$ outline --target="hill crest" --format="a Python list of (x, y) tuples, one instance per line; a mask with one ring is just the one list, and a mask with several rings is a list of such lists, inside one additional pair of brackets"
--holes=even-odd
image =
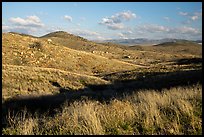
[(52, 32), (42, 36), (39, 38), (48, 38), (53, 37), (64, 38), (73, 39), (85, 41), (89, 41), (88, 40), (82, 37), (78, 36), (75, 35), (64, 31), (54, 31), (56, 32)]

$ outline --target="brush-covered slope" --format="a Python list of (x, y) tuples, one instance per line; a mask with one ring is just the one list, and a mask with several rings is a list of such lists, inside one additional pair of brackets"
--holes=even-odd
[[(111, 43), (96, 43), (92, 41), (85, 40), (82, 38), (68, 33), (66, 32), (61, 31), (57, 32), (53, 32), (42, 37), (40, 38), (46, 40), (51, 39), (54, 44), (60, 45), (73, 49), (87, 52), (102, 56), (107, 58), (120, 60), (121, 61), (130, 63), (138, 65), (144, 65), (146, 66), (155, 65), (155, 63), (169, 61), (177, 59), (186, 58), (199, 58), (202, 54), (202, 46), (197, 46), (198, 44), (188, 41), (181, 41), (174, 43), (171, 44), (171, 46), (127, 46)], [(190, 48), (194, 48), (193, 50)]]
[[(62, 46), (57, 43), (48, 42), (46, 39), (42, 39), (25, 36), (9, 33), (3, 33), (2, 38), (2, 60), (3, 64), (13, 65), (17, 65), (35, 67), (54, 68), (66, 71), (76, 72), (82, 74), (87, 74), (91, 75), (96, 74), (114, 72), (125, 70), (131, 70), (137, 68), (138, 66), (125, 62), (119, 61), (120, 60), (111, 59), (90, 53), (75, 50)], [(40, 43), (34, 43), (38, 41)]]
[(25, 66), (9, 65), (3, 65), (2, 68), (2, 95), (4, 99), (12, 97), (16, 95), (41, 95), (48, 94), (59, 93), (60, 88), (62, 89), (64, 88), (70, 90), (70, 91), (75, 90), (86, 88), (86, 85), (92, 84), (93, 85), (104, 84), (108, 84), (109, 82), (93, 76), (84, 75), (61, 70), (57, 69), (49, 68), (29, 67)]
[(48, 34), (41, 37), (40, 38), (45, 40), (50, 39), (52, 40), (52, 43), (60, 45), (73, 49), (81, 51), (84, 51), (98, 55), (110, 58), (119, 59), (121, 59), (122, 56), (127, 54), (126, 50), (124, 50), (125, 46), (111, 43), (98, 43), (84, 39), (84, 38), (70, 34), (66, 32), (60, 31), (56, 31), (58, 32), (53, 32)]
[[(160, 51), (167, 53), (176, 54), (180, 55), (178, 54), (189, 55), (194, 55), (196, 57), (202, 57), (202, 45), (199, 44), (194, 42), (188, 41), (180, 41), (176, 42), (170, 42), (162, 43), (157, 45), (151, 46), (151, 48), (148, 49), (155, 50)], [(143, 47), (147, 50), (148, 48)]]
[(71, 40), (74, 40), (77, 41), (75, 40), (80, 41), (88, 41), (88, 40), (79, 36), (76, 36), (72, 34), (62, 31), (55, 31), (57, 32), (52, 32), (41, 37), (42, 38), (52, 38), (50, 37), (64, 38)]

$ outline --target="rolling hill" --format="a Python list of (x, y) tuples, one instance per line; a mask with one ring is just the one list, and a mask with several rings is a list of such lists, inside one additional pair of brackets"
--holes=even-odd
[(57, 82), (63, 88), (67, 88), (71, 90), (74, 90), (86, 87), (86, 84), (106, 84), (110, 82), (94, 76), (99, 74), (108, 73), (119, 72), (124, 70), (133, 70), (141, 66), (139, 66), (118, 60), (105, 57), (95, 54), (88, 52), (76, 50), (63, 46), (58, 43), (51, 43), (44, 39), (16, 33), (2, 33), (2, 62), (3, 66), (2, 71), (2, 77), (3, 81), (2, 86), (2, 93), (4, 98), (10, 98), (16, 95), (36, 94), (40, 95), (45, 94), (53, 94), (59, 92), (59, 86), (58, 88), (50, 84), (49, 81)]
[[(180, 46), (173, 51), (172, 52), (172, 47), (166, 48), (150, 46), (126, 46), (109, 42), (105, 43), (97, 43), (95, 42), (82, 39), (80, 37), (61, 31), (57, 31), (59, 32), (54, 32), (41, 37), (44, 40), (51, 39), (53, 43), (67, 47), (73, 49), (90, 53), (112, 59), (116, 59), (125, 62), (137, 65), (150, 66), (151, 64), (155, 65), (156, 62), (160, 62), (174, 60), (180, 58), (187, 58), (196, 57), (200, 56), (202, 52), (199, 50), (203, 47), (199, 46), (195, 47), (196, 48), (193, 52), (191, 51), (192, 45), (196, 45), (196, 43), (184, 40), (179, 40), (172, 46), (177, 47), (176, 43), (180, 43)], [(165, 39), (162, 41), (173, 41), (170, 39)], [(189, 50), (190, 48), (190, 53), (186, 52), (184, 52)]]
[[(110, 72), (114, 72), (121, 71), (124, 69), (128, 69), (129, 70), (137, 68), (139, 66), (125, 62), (114, 59), (112, 59), (105, 57), (82, 51), (72, 49), (62, 46), (57, 43), (49, 43), (46, 39), (34, 38), (28, 36), (24, 36), (16, 34), (6, 33), (8, 34), (3, 34), (2, 41), (2, 56), (3, 54), (2, 62), (3, 64), (14, 65), (28, 66), (60, 69), (66, 71), (70, 71), (79, 73), (92, 75), (96, 73)], [(36, 42), (40, 43), (39, 47), (35, 47)]]

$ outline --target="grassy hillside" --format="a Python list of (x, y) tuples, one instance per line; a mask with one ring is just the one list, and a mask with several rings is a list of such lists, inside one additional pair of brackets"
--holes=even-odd
[(193, 55), (195, 57), (202, 57), (202, 45), (192, 42), (188, 41), (181, 41), (179, 42), (169, 42), (160, 44), (153, 46), (151, 46), (143, 47), (144, 50), (158, 51), (163, 53), (167, 53), (181, 55)]
[[(85, 74), (90, 74), (92, 75), (96, 73), (110, 72), (114, 72), (121, 71), (125, 69), (130, 70), (137, 68), (138, 66), (128, 63), (104, 57), (81, 51), (74, 50), (57, 44), (50, 43), (46, 40), (36, 38), (32, 38), (28, 36), (23, 36), (16, 34), (7, 33), (3, 34), (2, 41), (2, 64), (16, 65), (36, 67), (53, 68)], [(40, 44), (38, 45), (34, 42), (39, 42)]]
[(69, 39), (71, 41), (81, 41), (88, 42), (88, 40), (82, 37), (71, 34), (63, 31), (56, 31), (58, 32), (53, 32), (40, 37), (41, 38), (50, 38), (54, 37), (59, 38)]
[(126, 62), (138, 65), (144, 65), (148, 66), (155, 65), (155, 63), (168, 61), (178, 59), (184, 58), (201, 57), (202, 55), (202, 48), (199, 44), (183, 41), (175, 43), (169, 43), (163, 44), (164, 46), (127, 46), (110, 43), (96, 43), (91, 41), (85, 40), (83, 38), (75, 36), (66, 32), (65, 32), (59, 31), (61, 32), (54, 32), (46, 35), (40, 38), (47, 40), (48, 39), (52, 39), (53, 43), (67, 47), (73, 49), (81, 51), (85, 51), (89, 53), (93, 53), (93, 54), (102, 56), (108, 58), (115, 59)]
[[(2, 95), (4, 99), (6, 99), (11, 98), (17, 95), (39, 95), (54, 94), (59, 93), (59, 90), (63, 88), (71, 91), (85, 88), (85, 85), (90, 84), (108, 84), (109, 82), (93, 76), (86, 75), (74, 73), (72, 72), (64, 71), (52, 68), (30, 67), (25, 66), (9, 65), (3, 65), (2, 68)], [(54, 82), (59, 84), (53, 84)]]

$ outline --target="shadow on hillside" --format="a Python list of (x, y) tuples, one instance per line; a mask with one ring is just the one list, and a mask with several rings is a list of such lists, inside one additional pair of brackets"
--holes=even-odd
[(202, 58), (189, 58), (191, 59), (187, 58), (183, 58), (185, 59), (181, 59), (175, 60), (176, 63), (174, 64), (182, 65), (195, 64), (201, 64), (202, 62)]
[[(160, 91), (165, 88), (169, 89), (176, 86), (182, 86), (189, 85), (202, 82), (202, 70), (179, 71), (177, 72), (161, 73), (158, 72), (152, 73), (146, 77), (139, 78), (131, 80), (115, 80), (112, 84), (108, 85), (86, 85), (86, 88), (78, 90), (72, 90), (60, 87), (61, 93), (54, 95), (46, 95), (38, 97), (28, 96), (21, 96), (13, 98), (2, 103), (2, 116), (3, 114), (2, 123), (4, 128), (7, 122), (6, 119), (9, 111), (13, 112), (14, 115), (20, 110), (24, 109), (26, 107), (28, 113), (34, 114), (36, 111), (40, 114), (46, 113), (47, 115), (52, 116), (56, 113), (55, 109), (60, 109), (60, 107), (65, 101), (69, 104), (73, 102), (73, 101), (85, 99), (87, 98), (100, 101), (100, 102), (104, 102), (104, 101), (108, 103), (112, 98), (122, 99), (125, 94), (131, 94), (139, 90), (153, 90)], [(55, 82), (54, 84), (58, 85)]]

